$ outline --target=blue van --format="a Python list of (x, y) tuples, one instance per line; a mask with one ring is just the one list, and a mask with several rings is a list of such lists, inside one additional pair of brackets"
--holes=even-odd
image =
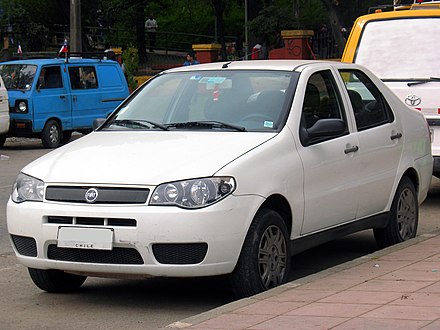
[(94, 119), (105, 117), (111, 113), (129, 94), (127, 83), (121, 68), (118, 62), (109, 60), (73, 58), (66, 59), (56, 58), (52, 59), (32, 59), (12, 61), (0, 63), (0, 74), (8, 91), (9, 97), (10, 126), (7, 137), (40, 137), (45, 148), (56, 148), (62, 143), (68, 142), (74, 130), (85, 134), (91, 131)]

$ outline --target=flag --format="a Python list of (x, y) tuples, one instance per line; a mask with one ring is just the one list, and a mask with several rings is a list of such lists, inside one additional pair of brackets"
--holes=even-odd
[(67, 39), (65, 39), (63, 45), (62, 45), (60, 50), (59, 53), (67, 53), (68, 51), (68, 43)]
[(18, 47), (17, 52), (18, 54), (22, 54), (22, 49), (20, 43), (18, 43)]

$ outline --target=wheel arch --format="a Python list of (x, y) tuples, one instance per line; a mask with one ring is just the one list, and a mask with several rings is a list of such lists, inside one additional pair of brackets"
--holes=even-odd
[(417, 172), (414, 168), (408, 168), (403, 174), (399, 182), (405, 177), (408, 177), (414, 185), (415, 189), (417, 194), (419, 194), (420, 186), (419, 176)]
[(276, 194), (268, 197), (265, 201), (259, 208), (267, 208), (275, 211), (279, 213), (283, 219), (290, 235), (292, 231), (292, 227), (293, 223), (292, 218), (292, 211), (290, 206), (286, 198), (280, 194)]

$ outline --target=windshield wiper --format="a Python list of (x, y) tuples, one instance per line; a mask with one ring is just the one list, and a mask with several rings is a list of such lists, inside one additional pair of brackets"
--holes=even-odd
[(219, 121), (193, 121), (189, 122), (184, 122), (167, 124), (168, 129), (170, 127), (178, 129), (181, 128), (199, 128), (203, 129), (210, 128), (219, 128), (230, 129), (243, 132), (246, 131), (246, 128), (241, 126), (226, 123)]
[(440, 82), (440, 77), (432, 77), (425, 79), (421, 79), (417, 81), (412, 82), (408, 82), (407, 85), (410, 86), (421, 84), (424, 84), (430, 82)]
[[(132, 127), (132, 128), (136, 127), (145, 128), (151, 129), (149, 128), (155, 127), (159, 128), (163, 130), (168, 130), (168, 127), (162, 124), (146, 120), (140, 120), (125, 119), (121, 120), (116, 120), (109, 124), (115, 124), (119, 126)], [(143, 123), (147, 123), (149, 125), (147, 125)]]

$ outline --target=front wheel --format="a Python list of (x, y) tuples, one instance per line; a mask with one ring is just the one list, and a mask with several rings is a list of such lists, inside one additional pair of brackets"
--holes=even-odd
[(256, 215), (250, 227), (244, 242), (240, 256), (234, 271), (231, 275), (231, 286), (237, 298), (244, 298), (275, 287), (286, 282), (290, 266), (290, 252), (288, 244), (289, 236), (286, 225), (281, 216), (277, 212), (267, 209), (261, 209)]
[(44, 147), (47, 148), (55, 148), (59, 146), (61, 142), (61, 136), (62, 134), (60, 125), (57, 121), (53, 120), (49, 120), (44, 127), (44, 128), (41, 135), (41, 139)]
[(380, 248), (384, 248), (410, 239), (415, 237), (416, 235), (418, 224), (418, 203), (417, 194), (413, 183), (408, 177), (403, 177), (397, 189), (392, 203), (388, 225), (384, 228), (375, 228), (374, 231), (375, 240)]
[(77, 290), (83, 284), (87, 277), (83, 276), (66, 273), (62, 271), (53, 269), (49, 270), (46, 270), (30, 268), (28, 270), (31, 278), (35, 285), (42, 290), (52, 293), (62, 293), (71, 292)]

